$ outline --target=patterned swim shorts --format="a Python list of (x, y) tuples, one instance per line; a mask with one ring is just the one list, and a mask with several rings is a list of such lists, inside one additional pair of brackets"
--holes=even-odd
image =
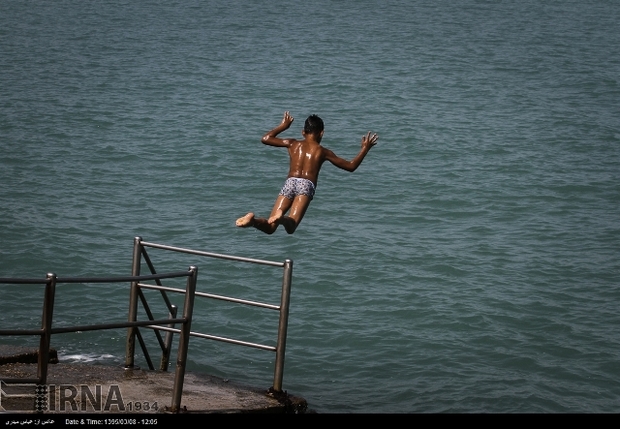
[(292, 200), (298, 195), (304, 195), (309, 196), (311, 201), (315, 193), (315, 187), (312, 181), (302, 178), (292, 177), (287, 179), (282, 189), (279, 194), (287, 198)]

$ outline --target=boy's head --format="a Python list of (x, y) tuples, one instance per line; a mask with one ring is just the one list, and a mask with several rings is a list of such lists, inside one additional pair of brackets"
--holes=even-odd
[(322, 119), (318, 115), (313, 114), (306, 119), (304, 126), (304, 133), (308, 135), (313, 135), (316, 137), (320, 137), (324, 129), (324, 124)]

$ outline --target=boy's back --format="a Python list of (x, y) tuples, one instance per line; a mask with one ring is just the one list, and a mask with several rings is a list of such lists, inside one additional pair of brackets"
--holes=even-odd
[(290, 140), (290, 145), (288, 149), (290, 160), (289, 172), (287, 177), (296, 177), (306, 179), (312, 181), (316, 187), (320, 169), (325, 159), (324, 154), (324, 148), (317, 142), (312, 139), (307, 138), (301, 141), (295, 140)]

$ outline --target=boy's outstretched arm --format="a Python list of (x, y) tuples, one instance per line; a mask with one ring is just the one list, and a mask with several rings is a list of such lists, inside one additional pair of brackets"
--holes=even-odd
[(335, 155), (331, 150), (326, 149), (325, 159), (329, 161), (336, 166), (347, 171), (352, 172), (356, 170), (372, 147), (377, 143), (378, 135), (368, 132), (368, 134), (362, 137), (361, 144), (361, 149), (357, 156), (350, 161), (348, 161)]
[(284, 131), (288, 129), (294, 120), (289, 111), (286, 111), (280, 124), (276, 127), (264, 135), (261, 140), (264, 144), (275, 146), (286, 147), (290, 146), (290, 140), (277, 138), (277, 135)]

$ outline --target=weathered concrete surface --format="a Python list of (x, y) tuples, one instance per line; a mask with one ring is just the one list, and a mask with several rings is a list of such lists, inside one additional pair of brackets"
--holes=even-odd
[[(38, 363), (38, 349), (15, 346), (0, 345), (0, 365), (11, 363)], [(49, 363), (58, 363), (57, 351), (52, 348), (49, 352)]]
[[(45, 394), (46, 398), (53, 398), (54, 405), (49, 402), (43, 413), (96, 413), (101, 412), (112, 413), (136, 413), (139, 406), (141, 413), (161, 413), (170, 412), (174, 382), (174, 371), (168, 372), (141, 370), (127, 370), (122, 367), (59, 363), (49, 365), (46, 386), (55, 385), (55, 395)], [(256, 389), (234, 383), (209, 375), (194, 373), (185, 373), (180, 413), (304, 413), (308, 410), (306, 400), (285, 394), (277, 399), (265, 390)], [(29, 363), (10, 363), (0, 366), (0, 381), (7, 379), (36, 378), (37, 365)], [(5, 411), (29, 409), (34, 410), (34, 399), (9, 399), (5, 397), (0, 405)], [(95, 394), (98, 385), (101, 390), (101, 405), (93, 405), (87, 394)], [(72, 386), (77, 392), (71, 400), (71, 389), (60, 391), (63, 386)], [(14, 389), (11, 385), (3, 384), (3, 389), (8, 390)], [(109, 397), (111, 408), (103, 409)], [(35, 386), (30, 387), (34, 395)]]

